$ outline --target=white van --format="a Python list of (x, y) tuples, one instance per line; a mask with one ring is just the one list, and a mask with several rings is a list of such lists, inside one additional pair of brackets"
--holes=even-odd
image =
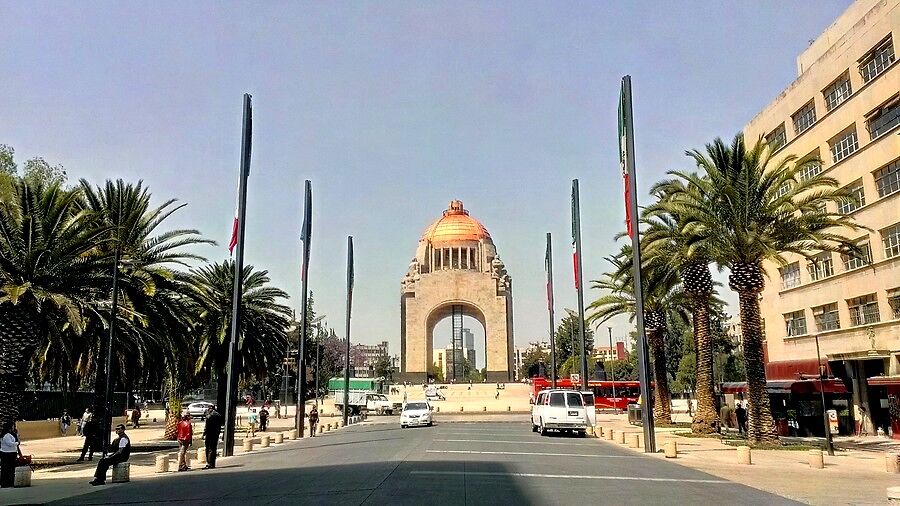
[[(590, 418), (581, 392), (564, 389), (551, 389), (540, 392), (532, 408), (532, 431), (539, 431), (541, 435), (546, 435), (549, 430), (563, 431), (567, 432), (572, 431), (577, 432), (579, 436), (584, 436), (590, 422)], [(592, 404), (589, 409), (595, 409)]]

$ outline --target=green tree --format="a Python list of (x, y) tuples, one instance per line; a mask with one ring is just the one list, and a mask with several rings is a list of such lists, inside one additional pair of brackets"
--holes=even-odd
[(67, 179), (67, 174), (62, 165), (51, 165), (42, 158), (37, 157), (26, 161), (23, 166), (23, 172), (22, 177), (27, 180), (32, 184), (39, 183), (46, 185), (58, 184), (63, 186)]
[[(570, 310), (566, 309), (567, 314), (561, 321), (557, 327), (554, 337), (556, 349), (556, 360), (558, 371), (558, 377), (563, 377), (562, 370), (562, 365), (574, 355), (577, 366), (574, 370), (567, 370), (567, 372), (580, 374), (580, 365), (581, 355), (579, 333), (579, 321), (578, 314)], [(590, 356), (594, 348), (593, 332), (586, 323), (585, 329), (584, 342), (584, 347), (587, 351), (589, 365), (591, 361)], [(551, 366), (548, 360), (547, 365)]]
[(391, 378), (393, 373), (393, 367), (391, 359), (388, 355), (384, 354), (377, 358), (373, 366), (375, 374), (378, 377)]
[(674, 175), (684, 182), (685, 192), (669, 188), (673, 198), (667, 205), (690, 232), (692, 246), (703, 249), (719, 266), (730, 270), (729, 287), (738, 293), (748, 387), (748, 439), (751, 444), (777, 442), (778, 438), (768, 398), (763, 357), (763, 332), (760, 314), (759, 295), (765, 284), (763, 261), (772, 261), (780, 265), (788, 264), (785, 252), (809, 258), (822, 251), (859, 252), (842, 233), (857, 228), (851, 217), (827, 210), (852, 198), (840, 189), (835, 179), (821, 175), (800, 179), (799, 172), (819, 160), (806, 160), (799, 163), (793, 155), (774, 160), (771, 151), (761, 139), (748, 150), (740, 133), (729, 146), (719, 139), (706, 146), (705, 152), (694, 150), (688, 153), (701, 171), (701, 175), (678, 172)]
[(15, 176), (17, 173), (17, 165), (14, 159), (14, 149), (10, 146), (4, 144), (0, 144), (0, 173), (11, 176)]
[(524, 378), (529, 377), (529, 373), (534, 365), (538, 363), (543, 363), (546, 367), (548, 371), (548, 376), (551, 366), (551, 358), (549, 353), (538, 342), (531, 342), (522, 357), (522, 365), (519, 371), (519, 377)]

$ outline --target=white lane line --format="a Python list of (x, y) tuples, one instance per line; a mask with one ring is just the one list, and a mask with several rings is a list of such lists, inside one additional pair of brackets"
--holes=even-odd
[(597, 480), (618, 480), (665, 482), (701, 483), (712, 484), (730, 484), (733, 483), (725, 480), (705, 479), (658, 478), (650, 477), (618, 476), (571, 475), (551, 474), (527, 473), (481, 472), (463, 471), (411, 471), (410, 474), (425, 475), (454, 475), (477, 476), (492, 476), (505, 477), (509, 476), (533, 478), (568, 479)]
[(579, 443), (552, 442), (534, 441), (519, 441), (499, 440), (477, 439), (433, 439), (433, 441), (440, 442), (467, 442), (490, 443), (515, 444), (529, 444), (552, 445), (584, 446), (586, 445)]
[(439, 436), (503, 436), (508, 437), (521, 435), (521, 433), (512, 433), (514, 432), (506, 433), (477, 433), (477, 434), (469, 432), (444, 432), (436, 434)]
[(609, 455), (587, 454), (554, 453), (546, 452), (514, 452), (492, 451), (447, 450), (429, 450), (425, 453), (471, 454), (498, 455), (522, 455), (545, 456), (585, 457), (596, 458), (643, 458), (642, 456), (636, 455)]

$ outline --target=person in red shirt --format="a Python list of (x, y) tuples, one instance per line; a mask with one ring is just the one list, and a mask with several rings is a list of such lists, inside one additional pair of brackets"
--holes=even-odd
[(185, 414), (177, 426), (177, 438), (179, 443), (178, 468), (179, 471), (185, 471), (189, 469), (186, 462), (186, 456), (188, 449), (192, 446), (193, 432), (193, 428), (190, 415)]

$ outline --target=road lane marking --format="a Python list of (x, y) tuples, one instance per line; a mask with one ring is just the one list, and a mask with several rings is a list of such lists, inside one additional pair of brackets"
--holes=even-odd
[(610, 455), (588, 454), (551, 453), (547, 452), (514, 452), (492, 451), (447, 450), (429, 450), (425, 453), (439, 453), (462, 454), (474, 454), (497, 455), (518, 455), (541, 456), (554, 456), (577, 457), (606, 458), (644, 458), (639, 455)]
[(504, 436), (508, 437), (510, 436), (523, 435), (520, 433), (513, 432), (495, 433), (483, 433), (461, 432), (441, 432), (436, 435), (443, 436)]
[(584, 446), (586, 445), (579, 443), (552, 442), (534, 441), (518, 441), (498, 440), (476, 439), (434, 439), (431, 441), (442, 442), (468, 442), (491, 443), (516, 444), (531, 444), (554, 445)]
[(618, 480), (664, 482), (699, 483), (710, 484), (731, 484), (733, 483), (725, 480), (708, 479), (668, 478), (621, 476), (568, 475), (554, 474), (524, 473), (485, 472), (463, 471), (411, 471), (410, 474), (427, 475), (489, 476), (505, 477), (512, 476), (516, 477), (537, 478), (564, 479), (601, 480)]

